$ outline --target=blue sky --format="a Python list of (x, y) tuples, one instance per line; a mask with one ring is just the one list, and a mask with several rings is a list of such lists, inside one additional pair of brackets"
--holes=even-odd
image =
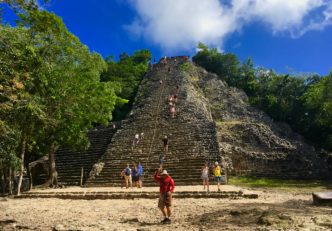
[[(290, 73), (312, 72), (326, 75), (332, 68), (332, 0), (254, 0), (250, 1), (240, 0), (111, 0), (96, 0), (92, 1), (82, 0), (51, 0), (50, 4), (41, 7), (54, 12), (63, 19), (69, 30), (93, 51), (100, 53), (105, 57), (111, 55), (118, 57), (121, 52), (131, 53), (139, 49), (149, 49), (156, 58), (166, 55), (191, 55), (195, 53), (196, 44), (200, 41), (226, 52), (233, 52), (242, 60), (250, 56), (254, 61), (255, 65), (273, 69), (280, 73)], [(4, 16), (10, 23), (13, 19), (13, 15), (6, 10)]]

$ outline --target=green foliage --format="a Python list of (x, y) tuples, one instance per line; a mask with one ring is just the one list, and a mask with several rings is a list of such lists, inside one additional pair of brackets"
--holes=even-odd
[(243, 63), (239, 70), (240, 78), (238, 79), (238, 83), (234, 84), (236, 85), (240, 88), (244, 90), (249, 96), (253, 95), (257, 90), (258, 86), (256, 79), (255, 71), (254, 66), (253, 60), (251, 58), (247, 58)]
[(308, 191), (309, 193), (313, 191), (317, 191), (317, 189), (323, 190), (330, 189), (332, 188), (332, 182), (330, 181), (303, 180), (291, 180), (267, 178), (263, 178), (249, 177), (241, 176), (243, 177), (230, 177), (229, 182), (230, 184), (247, 187), (262, 188), (270, 188), (277, 189), (285, 191), (293, 191), (295, 190)]
[[(302, 97), (302, 99), (307, 110), (306, 114), (307, 120), (311, 119), (307, 130), (309, 137), (328, 149), (332, 149), (332, 72), (327, 76), (320, 79), (320, 81), (311, 85)], [(309, 131), (320, 131), (318, 132), (312, 133)]]
[(220, 77), (231, 85), (236, 85), (239, 77), (240, 69), (240, 62), (234, 54), (228, 53), (219, 53), (216, 48), (208, 49), (204, 44), (200, 43), (198, 47), (200, 51), (192, 58), (193, 62), (194, 62), (203, 67), (209, 72), (213, 72), (219, 75)]
[(8, 1), (20, 18), (17, 28), (3, 25), (0, 26), (0, 115), (1, 129), (7, 132), (3, 134), (0, 162), (4, 159), (18, 156), (18, 150), (23, 158), (28, 145), (31, 150), (44, 150), (48, 151), (51, 146), (65, 145), (69, 147), (76, 147), (80, 148), (89, 146), (86, 135), (87, 131), (92, 128), (94, 124), (107, 124), (111, 119), (115, 104), (123, 101), (117, 94), (120, 89), (118, 85), (110, 82), (100, 82), (100, 74), (107, 69), (107, 65), (99, 54), (93, 53), (73, 35), (69, 32), (61, 19), (54, 14), (46, 11), (40, 11), (33, 1)]
[(21, 139), (33, 140), (43, 128), (43, 127), (46, 122), (46, 117), (43, 105), (40, 96), (36, 94), (32, 94), (35, 90), (32, 76), (36, 75), (39, 77), (38, 73), (41, 61), (34, 52), (34, 49), (31, 45), (27, 29), (19, 27), (20, 28), (13, 28), (5, 26), (0, 26), (0, 50), (2, 62), (0, 68), (0, 120), (4, 121), (10, 128), (17, 131), (21, 134)]
[(183, 63), (182, 63), (180, 67), (181, 70), (185, 72), (188, 72), (191, 68), (191, 66), (189, 62), (187, 61)]
[(287, 75), (279, 75), (273, 71), (262, 68), (254, 68), (253, 60), (247, 59), (240, 65), (235, 55), (231, 54), (223, 54), (218, 52), (217, 49), (210, 49), (202, 43), (198, 44), (199, 52), (193, 57), (193, 61), (209, 71), (217, 74), (230, 85), (244, 90), (248, 95), (251, 104), (265, 111), (273, 118), (277, 120), (287, 122), (296, 130), (319, 146), (332, 150), (332, 74), (326, 77), (322, 78), (316, 75), (301, 77), (294, 77)]
[(301, 102), (298, 100), (305, 91), (306, 87), (305, 83), (305, 79), (301, 78), (295, 78), (288, 75), (278, 75), (271, 71), (267, 71), (263, 74), (258, 74), (256, 80), (256, 84), (255, 91), (251, 93), (251, 97), (250, 100), (252, 104), (264, 110), (269, 114), (275, 119), (288, 122), (289, 123), (294, 123), (297, 118), (298, 109), (301, 107)]
[(5, 122), (0, 120), (0, 172), (4, 172), (2, 171), (7, 168), (11, 168), (17, 170), (19, 167), (19, 163), (20, 163), (19, 159), (16, 154), (19, 145), (18, 140), (19, 142), (19, 132), (16, 130), (10, 128)]
[(132, 56), (130, 56), (124, 53), (120, 55), (120, 59), (119, 62), (115, 62), (112, 58), (106, 58), (107, 66), (107, 70), (103, 73), (101, 77), (102, 81), (111, 83), (119, 87), (120, 91), (118, 92), (120, 97), (128, 100), (119, 100), (114, 111), (113, 116), (115, 120), (119, 120), (124, 118), (130, 110), (132, 106), (134, 100), (140, 83), (143, 77), (147, 71), (148, 63), (151, 59), (151, 55), (150, 51), (146, 50), (136, 51)]
[(132, 57), (131, 57), (135, 65), (137, 65), (142, 64), (147, 66), (149, 62), (150, 61), (152, 56), (150, 51), (145, 49), (141, 49), (143, 50), (136, 51)]
[(38, 93), (41, 97), (46, 108), (46, 112), (50, 119), (52, 119), (56, 122), (47, 124), (46, 135), (50, 143), (54, 142), (71, 146), (87, 144), (86, 133), (95, 123), (101, 123), (105, 124), (112, 119), (111, 113), (114, 109), (115, 103), (119, 100), (116, 95), (117, 87), (107, 83), (100, 82), (100, 73), (106, 69), (106, 65), (100, 55), (95, 53), (91, 53), (87, 47), (79, 42), (79, 40), (68, 31), (62, 21), (56, 16), (47, 12), (33, 11), (28, 18), (30, 20), (23, 19), (24, 22), (28, 22), (30, 26), (29, 31), (32, 36), (35, 51), (43, 61), (43, 65), (39, 73), (43, 73), (42, 78), (39, 78), (35, 85)]

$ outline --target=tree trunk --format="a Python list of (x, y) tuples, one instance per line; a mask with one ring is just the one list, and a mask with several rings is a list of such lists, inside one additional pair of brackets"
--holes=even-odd
[(80, 183), (80, 187), (84, 186), (83, 185), (83, 180), (84, 170), (82, 166), (81, 171)]
[(14, 168), (12, 168), (11, 171), (11, 175), (9, 175), (9, 180), (11, 184), (11, 188), (10, 191), (11, 189), (11, 194), (14, 194), (15, 192), (15, 173), (16, 173)]
[(55, 162), (55, 152), (57, 148), (54, 142), (53, 142), (50, 147), (49, 154), (49, 176), (47, 182), (44, 184), (47, 185), (50, 187), (56, 187), (58, 186), (57, 175), (56, 167)]
[(29, 190), (31, 190), (32, 186), (32, 179), (29, 166), (29, 159), (27, 155), (24, 161), (25, 167), (27, 170), (27, 175), (29, 179)]
[(13, 176), (14, 174), (12, 169), (10, 167), (9, 172), (9, 176), (8, 181), (9, 179), (9, 185), (8, 183), (9, 187), (8, 185), (9, 190), (9, 194), (12, 195), (13, 193)]
[(6, 168), (4, 168), (2, 172), (1, 178), (2, 180), (2, 190), (4, 196), (6, 192), (6, 172), (5, 174)]
[(21, 191), (21, 187), (23, 178), (24, 168), (24, 160), (26, 145), (26, 135), (24, 134), (22, 134), (21, 149), (21, 169), (20, 169), (18, 185), (17, 190), (17, 195), (20, 195)]
[(30, 182), (29, 189), (30, 191), (33, 187), (33, 180), (31, 172), (29, 174), (30, 178)]

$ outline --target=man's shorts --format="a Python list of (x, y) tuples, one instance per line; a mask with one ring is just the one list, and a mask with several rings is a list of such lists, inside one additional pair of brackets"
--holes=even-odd
[(160, 195), (158, 203), (158, 207), (162, 209), (165, 207), (171, 207), (172, 201), (172, 193), (170, 192), (163, 192), (165, 193), (160, 193)]
[(221, 183), (221, 176), (215, 176), (215, 181), (219, 183)]
[(139, 176), (132, 176), (132, 181), (135, 182), (139, 181)]
[(201, 179), (204, 181), (209, 181), (209, 177), (207, 176), (201, 176)]
[(130, 174), (129, 176), (125, 175), (124, 178), (125, 176), (125, 181), (130, 183), (131, 185), (132, 183), (132, 177)]

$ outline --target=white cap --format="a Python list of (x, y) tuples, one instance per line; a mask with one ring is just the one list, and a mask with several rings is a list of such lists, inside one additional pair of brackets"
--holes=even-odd
[(218, 165), (218, 162), (216, 160), (215, 165)]
[(165, 170), (164, 170), (159, 174), (162, 175), (168, 175), (167, 171)]

